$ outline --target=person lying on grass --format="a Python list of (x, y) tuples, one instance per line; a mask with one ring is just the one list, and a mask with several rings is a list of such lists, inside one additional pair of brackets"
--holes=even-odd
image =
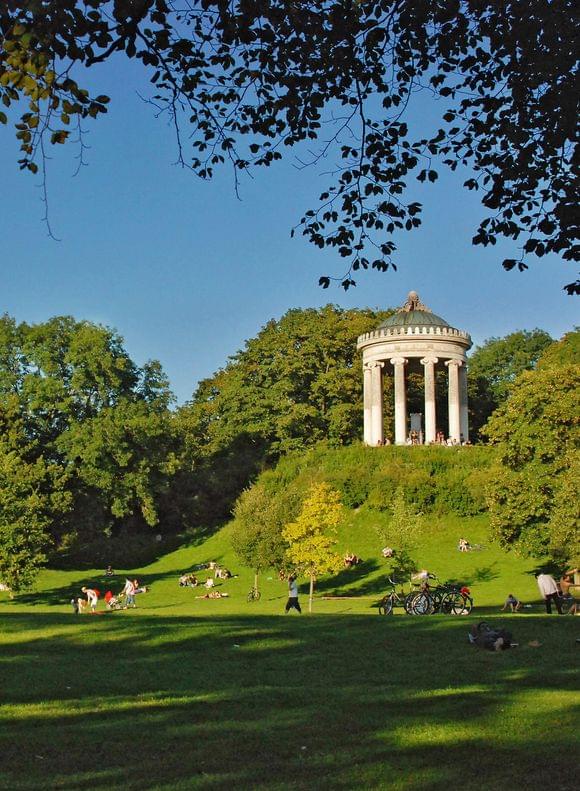
[(229, 593), (225, 592), (221, 592), (217, 590), (212, 590), (204, 595), (194, 597), (197, 599), (219, 599), (229, 597)]

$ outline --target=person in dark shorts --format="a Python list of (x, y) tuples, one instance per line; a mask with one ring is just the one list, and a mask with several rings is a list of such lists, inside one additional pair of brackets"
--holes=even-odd
[(290, 609), (294, 608), (301, 614), (301, 609), (298, 598), (298, 589), (295, 576), (291, 575), (288, 579), (288, 598), (285, 609), (285, 613), (288, 613)]

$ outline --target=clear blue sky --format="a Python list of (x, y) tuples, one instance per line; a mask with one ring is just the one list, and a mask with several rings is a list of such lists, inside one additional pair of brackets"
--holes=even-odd
[(425, 303), (455, 326), (469, 331), (475, 343), (519, 329), (542, 327), (557, 338), (578, 322), (578, 302), (561, 291), (562, 285), (576, 278), (574, 268), (554, 257), (535, 261), (528, 273), (503, 272), (500, 260), (517, 256), (516, 248), (506, 243), (484, 251), (469, 244), (481, 212), (475, 196), (460, 187), (466, 175), (445, 173), (436, 184), (417, 188), (412, 197), (424, 203), (424, 223), (419, 230), (399, 236), (398, 273), (359, 273), (357, 287), (346, 293), (337, 285), (324, 291), (317, 286), (320, 274), (342, 274), (344, 263), (336, 254), (318, 251), (299, 236), (290, 240), (290, 229), (328, 183), (321, 174), (332, 162), (308, 171), (298, 171), (290, 160), (243, 182), (240, 202), (234, 195), (231, 173), (225, 168), (213, 182), (203, 182), (175, 165), (176, 151), (170, 126), (136, 95), (135, 88), (147, 93), (138, 65), (122, 63), (101, 68), (90, 77), (99, 79), (99, 91), (112, 96), (109, 114), (87, 125), (88, 165), (74, 178), (76, 148), (71, 145), (50, 150), (49, 179), (51, 221), (59, 243), (46, 236), (38, 177), (17, 171), (17, 147), (11, 127), (0, 127), (0, 163), (3, 191), (0, 308), (20, 321), (41, 322), (55, 315), (68, 314), (115, 327), (124, 338), (127, 350), (139, 365), (152, 358), (160, 359), (180, 403), (190, 397), (200, 379), (212, 374), (271, 318), (278, 318), (291, 307), (313, 307), (332, 302), (345, 308), (369, 306), (379, 308), (401, 305), (410, 289), (417, 290)]

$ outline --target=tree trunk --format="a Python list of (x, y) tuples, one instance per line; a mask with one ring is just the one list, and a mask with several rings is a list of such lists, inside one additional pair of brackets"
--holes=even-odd
[(314, 574), (310, 573), (310, 580), (309, 601), (309, 613), (313, 612), (312, 611), (313, 596), (314, 584)]
[(257, 592), (258, 590), (258, 572), (256, 569), (254, 577), (254, 587)]

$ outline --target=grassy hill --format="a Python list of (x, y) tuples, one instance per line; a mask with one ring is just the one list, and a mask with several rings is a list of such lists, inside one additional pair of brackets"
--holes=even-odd
[[(263, 595), (259, 604), (247, 605), (246, 595), (253, 582), (253, 570), (240, 566), (230, 546), (230, 525), (202, 541), (195, 541), (163, 556), (152, 564), (140, 568), (118, 569), (113, 580), (103, 577), (103, 569), (84, 569), (80, 571), (45, 570), (40, 576), (37, 590), (19, 596), (12, 602), (5, 593), (0, 593), (0, 612), (33, 611), (70, 612), (70, 598), (80, 595), (82, 585), (95, 585), (103, 592), (109, 587), (115, 592), (121, 589), (126, 576), (136, 577), (151, 590), (137, 602), (144, 613), (162, 609), (166, 615), (247, 614), (249, 606), (265, 614), (273, 614), (281, 611), (286, 595), (286, 587), (273, 571), (263, 574), (260, 583)], [(510, 591), (526, 602), (538, 602), (538, 593), (533, 573), (538, 561), (521, 558), (505, 552), (487, 540), (487, 516), (467, 517), (448, 516), (426, 516), (424, 533), (414, 554), (418, 567), (428, 568), (442, 580), (453, 579), (470, 585), (476, 607), (498, 608)], [(364, 561), (359, 565), (318, 581), (316, 611), (330, 613), (336, 611), (364, 614), (374, 612), (373, 607), (388, 585), (389, 565), (380, 555), (382, 543), (374, 527), (378, 516), (367, 508), (347, 509), (347, 518), (339, 533), (339, 550), (355, 552)], [(218, 588), (231, 594), (228, 599), (213, 601), (195, 599), (203, 590), (178, 587), (178, 577), (195, 565), (213, 560), (230, 569), (236, 578), (218, 584)], [(457, 550), (457, 538), (465, 535), (472, 543), (484, 545), (480, 551), (461, 553)], [(348, 600), (337, 602), (323, 600), (322, 596), (349, 596)], [(199, 572), (198, 577), (204, 580), (208, 573)], [(306, 581), (301, 587), (306, 591)]]

